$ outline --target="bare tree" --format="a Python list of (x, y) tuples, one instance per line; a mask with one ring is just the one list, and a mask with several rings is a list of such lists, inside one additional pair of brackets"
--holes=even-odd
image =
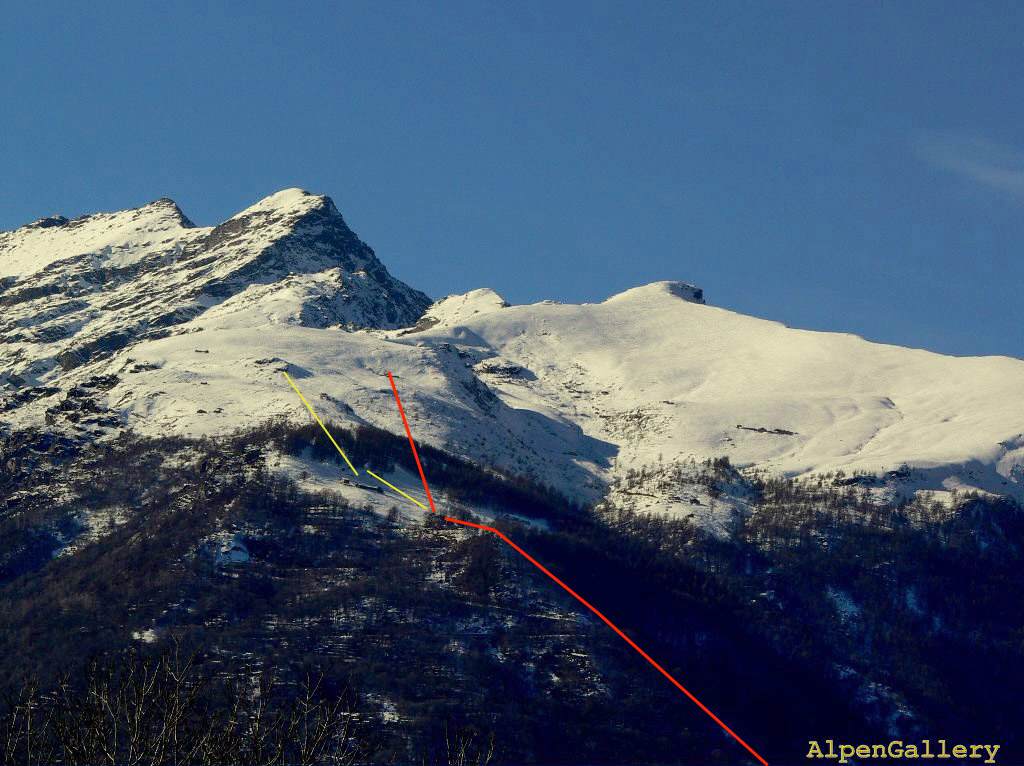
[(125, 657), (116, 667), (109, 662), (92, 661), (77, 684), (65, 673), (47, 695), (40, 692), (36, 681), (27, 677), (7, 696), (0, 718), (0, 753), (4, 764), (130, 765), (241, 764), (248, 766), (296, 764), (352, 764), (372, 756), (372, 744), (366, 737), (365, 717), (358, 711), (358, 696), (348, 688), (331, 699), (323, 693), (324, 676), (311, 674), (292, 688), (280, 682), (274, 674), (261, 673), (251, 679), (214, 684), (209, 673), (200, 672), (195, 655), (184, 655), (177, 644), (157, 658)]
[(477, 745), (477, 736), (475, 732), (462, 730), (450, 734), (446, 723), (445, 730), (445, 738), (447, 761), (448, 766), (485, 766), (491, 762), (495, 753), (495, 738), (493, 732), (485, 742)]

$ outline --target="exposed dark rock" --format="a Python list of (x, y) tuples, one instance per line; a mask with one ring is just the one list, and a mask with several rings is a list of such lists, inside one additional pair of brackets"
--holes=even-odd
[(57, 215), (41, 219), (33, 223), (29, 224), (26, 228), (47, 228), (63, 226), (69, 223), (69, 221), (65, 216)]
[(799, 433), (780, 428), (768, 429), (764, 427), (748, 427), (741, 425), (737, 425), (736, 428), (739, 429), (751, 431), (759, 433), (767, 433), (779, 435), (786, 435), (788, 436), (795, 435)]

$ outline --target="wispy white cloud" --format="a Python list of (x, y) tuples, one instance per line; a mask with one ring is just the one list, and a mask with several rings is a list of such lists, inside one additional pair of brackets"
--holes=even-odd
[(944, 133), (923, 133), (915, 139), (915, 148), (922, 157), (933, 164), (990, 187), (1018, 195), (1024, 196), (1024, 150), (982, 138)]

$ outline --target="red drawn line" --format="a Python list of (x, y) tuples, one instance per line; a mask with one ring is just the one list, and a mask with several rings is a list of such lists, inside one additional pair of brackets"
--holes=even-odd
[(663, 668), (597, 609), (584, 599), (497, 529), (448, 517), (444, 517), (446, 521), (490, 531), (496, 534), (593, 612), (665, 676), (688, 697), (761, 762), (765, 766), (769, 766), (766, 761)]
[[(690, 699), (765, 766), (769, 763), (764, 759), (653, 659), (597, 609), (579, 595), (552, 573), (497, 529), (444, 516), (445, 521), (493, 532), (572, 595), (594, 613), (666, 677)], [(387, 372), (412, 448), (430, 504), (432, 511), (436, 512), (424, 474), (394, 382), (390, 372)]]
[(390, 371), (387, 374), (397, 402), (401, 416), (403, 424), (407, 433), (414, 456), (415, 461), (420, 473), (429, 503), (432, 512), (436, 512), (430, 491), (416, 449), (396, 387)]

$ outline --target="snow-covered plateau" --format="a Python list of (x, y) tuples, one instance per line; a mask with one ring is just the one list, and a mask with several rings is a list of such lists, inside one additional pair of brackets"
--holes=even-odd
[[(270, 196), (216, 227), (196, 227), (167, 198), (136, 209), (69, 220), (54, 216), (0, 235), (0, 343), (0, 427), (6, 432), (36, 427), (78, 440), (104, 439), (126, 428), (146, 435), (227, 433), (279, 416), (305, 422), (310, 416), (282, 373), (286, 370), (322, 418), (342, 425), (364, 423), (404, 433), (386, 373), (393, 373), (415, 437), (478, 462), (526, 473), (576, 499), (596, 501), (628, 470), (647, 467), (652, 475), (692, 459), (728, 457), (732, 465), (800, 477), (843, 470), (866, 486), (942, 491), (976, 489), (1024, 499), (1024, 361), (1006, 357), (955, 357), (867, 341), (855, 335), (806, 331), (705, 304), (701, 289), (670, 280), (628, 289), (600, 303), (509, 305), (498, 293), (485, 288), (435, 302), (396, 279), (348, 227), (329, 198), (291, 188)], [(645, 511), (690, 516), (710, 526), (720, 523), (706, 498), (648, 481), (643, 492)]]

